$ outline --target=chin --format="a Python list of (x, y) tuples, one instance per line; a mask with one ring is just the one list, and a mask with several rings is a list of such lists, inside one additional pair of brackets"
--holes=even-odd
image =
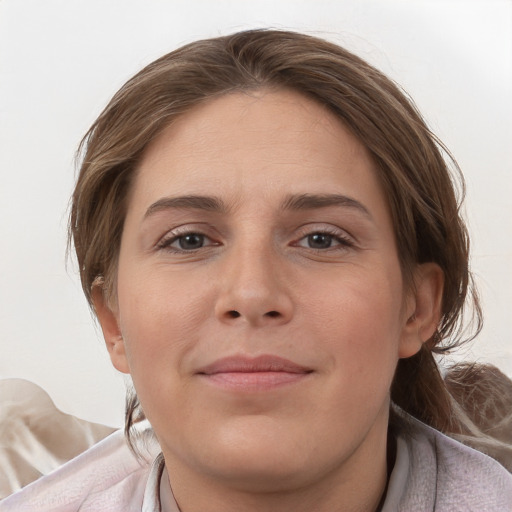
[(231, 487), (248, 492), (281, 492), (300, 488), (312, 483), (321, 475), (330, 470), (343, 454), (323, 453), (315, 448), (315, 443), (311, 442), (311, 434), (305, 435), (304, 431), (294, 433), (292, 429), (267, 418), (259, 418), (255, 421), (248, 422), (246, 417), (245, 421), (240, 421), (218, 430), (216, 437), (211, 430), (202, 447), (196, 446), (203, 453), (196, 453), (196, 461), (209, 467), (202, 467), (210, 475), (227, 482)]
[(289, 458), (286, 459), (259, 454), (259, 460), (250, 459), (240, 460), (238, 453), (236, 460), (231, 460), (228, 455), (222, 465), (217, 465), (211, 469), (219, 480), (224, 480), (230, 487), (247, 492), (267, 493), (291, 491), (311, 484), (315, 479), (312, 475), (308, 465)]

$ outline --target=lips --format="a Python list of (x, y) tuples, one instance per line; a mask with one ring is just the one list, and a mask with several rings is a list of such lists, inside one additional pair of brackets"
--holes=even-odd
[(220, 359), (198, 370), (197, 374), (205, 379), (211, 384), (226, 389), (240, 391), (262, 391), (298, 382), (306, 378), (314, 370), (277, 356), (266, 355), (256, 357), (234, 356)]
[(240, 356), (233, 356), (217, 360), (211, 364), (200, 369), (197, 373), (207, 375), (212, 375), (222, 373), (249, 373), (272, 372), (280, 372), (298, 374), (304, 374), (311, 373), (312, 369), (299, 365), (289, 360), (277, 356), (264, 355), (253, 358)]

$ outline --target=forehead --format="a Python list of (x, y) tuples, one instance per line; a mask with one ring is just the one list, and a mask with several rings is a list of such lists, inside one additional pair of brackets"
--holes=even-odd
[(362, 189), (374, 195), (383, 195), (377, 182), (373, 162), (367, 150), (339, 119), (326, 108), (301, 94), (286, 90), (275, 91), (260, 90), (247, 93), (235, 93), (216, 98), (198, 106), (177, 119), (161, 133), (147, 148), (138, 167), (133, 193), (139, 199), (149, 201), (159, 194), (227, 194), (233, 195), (254, 194), (265, 197), (284, 192), (289, 194), (337, 192), (331, 188), (339, 186), (344, 189), (336, 191), (348, 195), (361, 194)]

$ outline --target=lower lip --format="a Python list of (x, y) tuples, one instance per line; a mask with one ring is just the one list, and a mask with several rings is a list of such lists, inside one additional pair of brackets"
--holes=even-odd
[(200, 375), (209, 383), (215, 386), (230, 390), (249, 391), (260, 391), (269, 390), (300, 382), (308, 377), (309, 373), (271, 372), (227, 372), (207, 375), (205, 374)]

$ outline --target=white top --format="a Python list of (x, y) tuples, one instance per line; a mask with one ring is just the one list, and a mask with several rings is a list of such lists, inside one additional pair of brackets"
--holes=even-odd
[[(121, 431), (116, 432), (60, 468), (0, 502), (0, 512), (180, 512), (173, 497), (163, 458), (155, 441), (151, 439), (149, 426), (147, 427), (143, 452), (144, 456), (139, 460), (132, 454)], [(512, 511), (512, 475), (494, 460), (449, 438), (416, 420), (411, 420), (412, 431), (398, 436), (396, 462), (390, 478), (387, 494), (381, 512), (497, 512)]]

